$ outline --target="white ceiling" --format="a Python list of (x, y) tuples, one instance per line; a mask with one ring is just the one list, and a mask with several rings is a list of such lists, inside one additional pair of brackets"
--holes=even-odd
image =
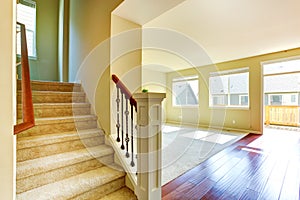
[(124, 0), (112, 13), (115, 15), (122, 17), (131, 21), (138, 24), (143, 25), (177, 5), (186, 0)]
[[(161, 29), (173, 30), (180, 34), (188, 37), (199, 45), (207, 54), (211, 60), (215, 63), (258, 55), (263, 54), (300, 47), (300, 0), (228, 0), (224, 1), (216, 0), (187, 0), (183, 1), (169, 0), (125, 0), (121, 6), (115, 12), (115, 14), (140, 24), (145, 28), (155, 27)], [(153, 55), (153, 50), (150, 55), (145, 54), (147, 62), (145, 64), (154, 63), (157, 56)], [(178, 69), (182, 68), (174, 63), (166, 62), (170, 65), (174, 65)], [(190, 53), (194, 53), (192, 49)]]

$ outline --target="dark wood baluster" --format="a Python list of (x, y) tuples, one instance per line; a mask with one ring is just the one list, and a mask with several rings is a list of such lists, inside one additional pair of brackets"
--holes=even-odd
[(133, 107), (134, 107), (131, 103), (131, 155), (132, 153), (131, 158), (131, 166), (133, 167), (135, 166), (134, 159), (134, 145), (133, 141), (134, 143), (133, 138), (134, 129), (133, 126), (133, 118), (134, 112), (133, 114), (134, 110)]
[(117, 97), (116, 101), (117, 105), (117, 125), (116, 123), (117, 131), (117, 137), (116, 141), (119, 142), (120, 142), (120, 107), (119, 109), (120, 105), (120, 98), (119, 96), (120, 90), (121, 89), (117, 87)]
[(124, 112), (123, 103), (124, 105), (123, 101), (124, 97), (124, 93), (122, 91), (121, 96), (121, 135), (122, 133), (121, 138), (122, 141), (121, 148), (123, 150), (125, 149), (124, 144), (124, 114), (123, 114)]
[(128, 125), (129, 127), (128, 122), (128, 117), (129, 113), (128, 108), (128, 103), (129, 99), (126, 98), (126, 105), (125, 103), (126, 107), (125, 113), (126, 127), (126, 136), (125, 140), (126, 144), (126, 154), (125, 154), (127, 158), (129, 157), (128, 148), (128, 143), (130, 140), (128, 136)]

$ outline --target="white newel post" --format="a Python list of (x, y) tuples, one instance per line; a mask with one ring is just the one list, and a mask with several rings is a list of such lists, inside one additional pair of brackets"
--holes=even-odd
[(135, 93), (133, 96), (137, 102), (137, 155), (137, 196), (139, 200), (161, 200), (161, 177), (162, 155), (161, 149), (162, 143), (162, 135), (161, 131), (162, 123), (162, 109), (161, 102), (166, 97), (165, 93)]

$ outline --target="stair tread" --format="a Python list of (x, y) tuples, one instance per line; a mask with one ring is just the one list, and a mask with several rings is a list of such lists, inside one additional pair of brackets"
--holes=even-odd
[[(80, 87), (82, 85), (79, 83), (75, 83), (65, 82), (51, 81), (35, 80), (31, 80), (31, 82), (30, 80), (31, 84), (37, 84), (52, 85), (65, 85), (76, 86)], [(21, 80), (18, 80), (18, 82), (21, 82)]]
[(73, 151), (48, 156), (20, 162), (17, 162), (17, 175), (18, 179), (24, 178), (30, 176), (48, 171), (77, 163), (85, 161), (90, 159), (99, 158), (114, 153), (112, 148), (111, 147), (104, 144), (98, 146), (90, 147)]
[(100, 186), (122, 177), (126, 174), (120, 171), (115, 170), (108, 167), (104, 166), (75, 176), (42, 186), (17, 195), (17, 199), (21, 200), (36, 199), (42, 200), (45, 199), (68, 199), (76, 196)]
[(17, 149), (31, 148), (33, 147), (58, 143), (63, 142), (74, 140), (78, 140), (78, 136), (81, 139), (87, 138), (100, 136), (104, 137), (102, 129), (97, 128), (95, 129), (89, 129), (74, 131), (60, 133), (54, 134), (49, 134), (34, 136), (30, 136), (22, 137), (18, 138), (17, 147)]
[[(32, 95), (65, 95), (80, 96), (85, 96), (85, 93), (83, 92), (70, 92), (54, 91), (45, 91), (33, 90), (32, 93)], [(18, 93), (20, 93), (23, 91), (18, 90)]]
[[(36, 107), (54, 107), (52, 106), (57, 107), (63, 107), (67, 106), (76, 107), (90, 107), (90, 104), (85, 102), (72, 103), (68, 103), (68, 102), (66, 103), (33, 103), (33, 106)], [(23, 105), (19, 103), (18, 106), (20, 107)]]
[(63, 82), (47, 81), (31, 81), (32, 84), (38, 84), (53, 85), (64, 85), (75, 86), (79, 87), (81, 86), (80, 83), (77, 83)]
[(137, 200), (137, 198), (135, 194), (128, 188), (126, 187), (124, 187), (120, 189), (105, 196), (97, 200)]
[[(83, 102), (80, 102), (76, 103), (34, 103), (33, 105), (35, 118), (43, 118), (56, 117), (71, 116), (90, 115), (91, 113), (91, 105), (88, 103)], [(22, 110), (22, 104), (18, 104), (18, 119), (21, 119), (23, 111)]]
[[(135, 200), (137, 199), (131, 190), (124, 186), (124, 181), (125, 173), (122, 168), (113, 163), (114, 151), (112, 147), (105, 144), (103, 130), (97, 127), (97, 116), (91, 114), (90, 110), (91, 106), (86, 99), (86, 95), (81, 87), (81, 84), (43, 81), (31, 81), (33, 101), (36, 116), (35, 121), (35, 127), (17, 136), (17, 155), (21, 156), (17, 164), (17, 199), (67, 199), (76, 198), (81, 199), (85, 197), (104, 200), (113, 199), (126, 200), (131, 199)], [(18, 118), (22, 115), (21, 109), (22, 104), (17, 104), (19, 113)], [(17, 91), (18, 97), (17, 102), (23, 102), (20, 96), (21, 90)], [(19, 80), (17, 88), (21, 87)]]
[[(36, 118), (35, 119), (35, 125), (46, 124), (58, 123), (73, 122), (83, 121), (90, 120), (97, 120), (97, 117), (94, 115), (78, 115), (74, 116), (70, 116), (56, 117)], [(18, 123), (20, 123), (23, 121), (19, 120), (18, 119)]]
[(94, 115), (82, 115), (80, 116), (62, 116), (62, 117), (60, 116), (56, 117), (40, 118), (36, 118), (36, 121), (43, 121), (50, 120), (63, 119), (67, 119), (65, 120), (72, 119), (83, 119), (88, 117), (89, 119), (89, 117), (96, 118), (96, 116)]

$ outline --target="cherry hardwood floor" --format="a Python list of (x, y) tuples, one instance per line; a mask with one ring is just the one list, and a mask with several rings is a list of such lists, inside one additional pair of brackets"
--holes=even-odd
[(163, 186), (162, 191), (162, 200), (171, 200), (206, 199), (210, 200), (219, 199), (229, 200), (242, 199), (261, 199), (270, 200), (277, 199), (296, 200), (300, 199), (300, 132), (274, 129), (266, 129), (264, 135), (249, 134), (237, 142), (231, 145), (222, 151), (203, 162), (196, 167)]

